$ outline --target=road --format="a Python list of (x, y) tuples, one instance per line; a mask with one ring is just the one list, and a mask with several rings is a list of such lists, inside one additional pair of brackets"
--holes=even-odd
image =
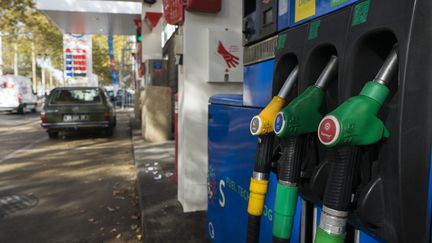
[(129, 118), (127, 112), (119, 112), (118, 123), (113, 137), (109, 138), (100, 133), (72, 135), (57, 139), (49, 139), (45, 131), (39, 126), (37, 114), (18, 115), (0, 114), (0, 242), (138, 242), (140, 221), (137, 197), (135, 190), (135, 170), (132, 157)]

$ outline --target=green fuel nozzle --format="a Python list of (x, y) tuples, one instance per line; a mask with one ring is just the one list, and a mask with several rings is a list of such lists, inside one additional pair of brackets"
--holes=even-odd
[(383, 122), (377, 116), (378, 113), (390, 91), (386, 86), (398, 69), (398, 56), (396, 45), (390, 52), (380, 70), (373, 81), (366, 83), (359, 95), (351, 98), (323, 118), (319, 125), (318, 132), (318, 136), (321, 143), (328, 147), (332, 148), (333, 158), (330, 159), (330, 169), (323, 200), (323, 207), (320, 220), (319, 228), (316, 235), (315, 243), (340, 243), (344, 242), (349, 206), (351, 199), (353, 183), (353, 179), (359, 154), (359, 146), (373, 144), (379, 141), (383, 138), (389, 136), (389, 132), (385, 127)]
[(377, 116), (379, 111), (390, 91), (386, 86), (396, 71), (398, 63), (397, 50), (393, 48), (382, 67), (373, 81), (367, 82), (359, 95), (349, 99), (333, 111), (323, 118), (319, 125), (318, 136), (322, 144), (331, 147), (343, 144), (350, 145), (366, 145), (376, 143), (384, 137), (389, 137), (389, 131), (385, 128), (384, 124)]
[(298, 189), (297, 185), (300, 175), (301, 160), (303, 148), (304, 134), (312, 133), (316, 131), (319, 123), (323, 116), (319, 111), (323, 101), (326, 88), (331, 80), (333, 80), (337, 72), (338, 60), (336, 56), (331, 56), (327, 64), (315, 84), (309, 87), (300, 95), (293, 100), (279, 112), (274, 122), (274, 128), (275, 132), (281, 139), (281, 157), (279, 161), (279, 167), (278, 182), (275, 202), (273, 226), (273, 243), (286, 242), (290, 241), (298, 194)]
[(272, 123), (276, 115), (286, 103), (286, 100), (296, 81), (298, 76), (298, 66), (295, 66), (294, 68), (288, 76), (283, 86), (279, 92), (265, 108), (261, 111), (259, 115), (253, 117), (250, 124), (250, 130), (252, 135), (259, 136), (257, 145), (256, 158), (254, 164), (254, 169), (250, 184), (250, 194), (248, 204), (248, 215), (247, 238), (248, 243), (259, 242), (260, 221), (263, 211), (265, 198), (268, 187), (268, 179), (271, 168), (271, 161), (274, 138), (273, 127)]
[(316, 131), (319, 123), (323, 116), (319, 111), (325, 95), (325, 90), (331, 80), (333, 79), (337, 72), (337, 68), (338, 58), (335, 56), (331, 56), (328, 62), (315, 84), (308, 87), (305, 91), (286, 106), (278, 113), (274, 121), (274, 131), (279, 138), (294, 137), (303, 134), (311, 133)]

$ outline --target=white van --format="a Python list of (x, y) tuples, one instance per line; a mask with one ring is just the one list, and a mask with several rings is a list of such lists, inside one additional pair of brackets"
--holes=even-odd
[(9, 75), (0, 76), (0, 111), (9, 111), (21, 113), (25, 113), (29, 111), (36, 111), (37, 103), (37, 97), (33, 92), (31, 80), (27, 78), (20, 76)]

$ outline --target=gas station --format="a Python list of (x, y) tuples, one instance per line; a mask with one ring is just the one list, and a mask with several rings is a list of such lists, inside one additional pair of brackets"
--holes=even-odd
[[(142, 35), (142, 41), (136, 44), (135, 100), (142, 100), (135, 107), (135, 117), (141, 119), (143, 135), (155, 143), (171, 139), (173, 126), (176, 143), (177, 197), (184, 213), (207, 211), (206, 233), (209, 242), (261, 242), (371, 243), (380, 242), (431, 242), (432, 197), (431, 162), (431, 109), (432, 77), (430, 51), (432, 44), (432, 2), (428, 0), (246, 0), (240, 1), (218, 0), (140, 0), (134, 1), (36, 0), (37, 9), (42, 12), (66, 34)], [(163, 69), (166, 74), (162, 77), (158, 69)], [(178, 108), (177, 120), (173, 113)]]

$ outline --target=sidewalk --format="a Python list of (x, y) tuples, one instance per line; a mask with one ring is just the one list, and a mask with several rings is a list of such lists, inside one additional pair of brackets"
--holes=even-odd
[(156, 243), (195, 243), (208, 242), (206, 228), (206, 212), (184, 213), (180, 204), (177, 200), (177, 185), (171, 180), (175, 166), (175, 158), (174, 141), (170, 141), (162, 143), (147, 143), (142, 139), (139, 121), (132, 117), (131, 120), (132, 138), (135, 164), (137, 168), (137, 184), (141, 210), (143, 242)]

